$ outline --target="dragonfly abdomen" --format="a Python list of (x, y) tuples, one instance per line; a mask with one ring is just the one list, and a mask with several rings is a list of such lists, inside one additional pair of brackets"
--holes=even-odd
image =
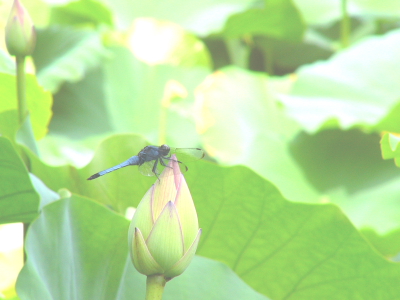
[(125, 161), (117, 165), (107, 169), (99, 172), (89, 177), (87, 180), (92, 180), (118, 169), (131, 165), (138, 165), (140, 161), (139, 157), (137, 156), (132, 156), (132, 157)]

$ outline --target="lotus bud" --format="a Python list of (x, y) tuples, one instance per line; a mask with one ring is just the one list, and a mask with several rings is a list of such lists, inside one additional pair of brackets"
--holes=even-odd
[(156, 182), (147, 192), (139, 204), (130, 224), (128, 240), (131, 258), (136, 269), (141, 273), (148, 276), (157, 275), (162, 275), (167, 281), (183, 273), (190, 263), (196, 251), (202, 230), (198, 226), (198, 219), (194, 204), (187, 184), (181, 172), (175, 156), (173, 155), (168, 167), (166, 167)]
[(36, 32), (32, 21), (27, 11), (19, 0), (14, 0), (8, 20), (5, 29), (5, 34), (6, 44), (8, 51), (11, 55), (18, 56), (26, 56), (32, 54), (36, 44)]

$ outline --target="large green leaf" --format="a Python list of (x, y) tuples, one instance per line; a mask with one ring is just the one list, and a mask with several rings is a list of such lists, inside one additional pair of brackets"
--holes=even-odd
[(395, 257), (400, 253), (400, 230), (396, 230), (391, 232), (387, 234), (381, 235), (375, 231), (371, 229), (365, 229), (361, 231), (363, 236), (367, 238), (370, 243), (384, 256), (388, 258), (394, 258), (398, 263), (398, 258)]
[(252, 8), (249, 10), (230, 16), (224, 27), (223, 34), (228, 38), (237, 38), (242, 37), (245, 35), (263, 35), (279, 39), (295, 41), (301, 41), (305, 28), (300, 15), (296, 8), (293, 4), (291, 0), (265, 0), (262, 8)]
[(288, 141), (292, 139), (299, 130), (298, 126), (291, 120), (286, 117), (277, 104), (273, 91), (269, 85), (268, 77), (263, 74), (245, 71), (237, 68), (230, 67), (221, 70), (208, 77), (196, 92), (196, 123), (198, 131), (202, 136), (203, 144), (206, 150), (214, 157), (223, 163), (232, 164), (243, 164), (250, 167), (276, 184), (282, 191), (285, 196), (292, 200), (305, 201), (315, 200), (317, 196), (315, 191), (306, 180), (288, 151)]
[[(28, 74), (26, 80), (26, 97), (34, 134), (36, 139), (40, 139), (44, 137), (47, 132), (47, 127), (52, 114), (51, 110), (52, 102), (51, 94), (43, 89), (38, 83), (35, 76)], [(16, 91), (16, 76), (4, 73), (0, 73), (0, 93), (1, 97), (0, 106), (0, 113), (5, 111), (16, 110), (18, 103)], [(10, 113), (7, 118), (11, 117)], [(9, 129), (1, 129), (9, 131)], [(9, 123), (11, 125), (14, 121)]]
[[(379, 124), (398, 104), (400, 91), (395, 79), (400, 65), (400, 60), (398, 54), (400, 50), (400, 29), (380, 37), (371, 37), (358, 44), (339, 53), (326, 62), (321, 62), (301, 68), (298, 73), (298, 78), (290, 95), (282, 95), (281, 99), (287, 109), (288, 113), (301, 123), (306, 130), (314, 132), (324, 125), (334, 126), (338, 123), (341, 128), (346, 129), (356, 126), (362, 126), (367, 129), (382, 130), (400, 130), (399, 122), (396, 123), (386, 119), (383, 124)], [(398, 120), (399, 114), (399, 108), (396, 114), (391, 115), (392, 120)], [(391, 128), (386, 128), (385, 124), (391, 124)]]
[(112, 27), (113, 22), (111, 13), (104, 5), (97, 1), (91, 0), (81, 0), (79, 1), (74, 1), (62, 6), (55, 6), (51, 8), (50, 24), (75, 25), (84, 25), (91, 24), (95, 25), (106, 24)]
[(101, 36), (98, 32), (85, 29), (73, 29), (69, 27), (54, 26), (38, 31), (37, 43), (33, 57), (37, 70), (37, 74), (39, 81), (44, 87), (53, 92), (57, 91), (62, 83), (67, 82), (75, 82), (81, 80), (87, 71), (92, 69), (99, 65), (108, 54), (102, 43)]
[(3, 137), (0, 137), (0, 223), (25, 222), (29, 222), (36, 216), (39, 205), (39, 198), (33, 187), (26, 169), (22, 162), (9, 140)]
[(206, 35), (210, 33), (220, 31), (225, 21), (231, 14), (239, 12), (246, 8), (254, 2), (250, 0), (220, 0), (220, 1), (206, 0), (201, 1), (193, 0), (155, 1), (157, 0), (146, 1), (102, 0), (105, 3), (113, 10), (118, 20), (120, 27), (127, 28), (135, 18), (142, 17), (150, 17), (163, 20), (168, 20), (178, 24), (190, 31), (200, 35)]
[[(127, 239), (129, 222), (124, 218), (89, 200), (78, 196), (73, 196), (69, 199), (65, 199), (46, 206), (40, 216), (31, 225), (26, 240), (26, 251), (28, 258), (27, 262), (20, 274), (17, 284), (18, 295), (22, 300), (29, 299), (56, 299), (60, 300), (81, 299), (143, 299), (145, 292), (145, 276), (140, 274), (134, 269), (129, 257)], [(195, 258), (192, 264), (184, 273), (167, 284), (163, 299), (254, 299), (261, 300), (266, 298), (255, 292), (247, 286), (224, 265), (202, 258)]]
[(251, 286), (261, 293), (275, 299), (336, 299), (340, 300), (369, 299), (395, 299), (400, 293), (400, 287), (397, 283), (400, 278), (400, 266), (384, 259), (368, 244), (338, 208), (331, 204), (321, 205), (310, 205), (290, 202), (284, 199), (275, 187), (246, 168), (238, 167), (223, 169), (216, 166), (212, 168), (206, 164), (197, 164), (189, 171), (196, 174), (195, 180), (187, 180), (196, 205), (200, 226), (204, 229), (197, 254), (224, 262)]

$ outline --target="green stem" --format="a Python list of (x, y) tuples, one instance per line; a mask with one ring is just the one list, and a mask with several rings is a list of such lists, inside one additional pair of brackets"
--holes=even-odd
[(249, 66), (249, 57), (251, 50), (251, 48), (248, 43), (244, 43), (239, 39), (226, 39), (225, 42), (232, 64), (233, 64), (246, 70)]
[(149, 276), (147, 277), (146, 286), (146, 300), (161, 300), (164, 289), (166, 282), (166, 281), (163, 275), (152, 275), (154, 276)]
[(350, 20), (347, 9), (347, 0), (341, 0), (342, 19), (341, 22), (341, 40), (342, 48), (345, 48), (349, 46), (350, 42), (349, 43), (350, 37)]
[(18, 108), (19, 124), (22, 125), (28, 113), (26, 98), (26, 86), (25, 65), (25, 56), (16, 56), (16, 70), (17, 90)]

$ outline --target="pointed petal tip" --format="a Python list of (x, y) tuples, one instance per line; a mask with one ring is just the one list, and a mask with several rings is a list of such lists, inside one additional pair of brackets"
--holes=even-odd
[(193, 258), (196, 252), (200, 238), (202, 230), (203, 229), (199, 229), (198, 233), (192, 244), (180, 260), (168, 270), (166, 271), (165, 276), (170, 279), (169, 280), (173, 278), (174, 277), (181, 275), (186, 269), (189, 265)]
[(164, 271), (160, 265), (155, 261), (146, 244), (142, 234), (139, 228), (135, 227), (134, 230), (134, 238), (130, 242), (131, 244), (129, 245), (130, 249), (131, 257), (133, 263), (138, 272), (147, 276), (157, 274), (162, 274)]

